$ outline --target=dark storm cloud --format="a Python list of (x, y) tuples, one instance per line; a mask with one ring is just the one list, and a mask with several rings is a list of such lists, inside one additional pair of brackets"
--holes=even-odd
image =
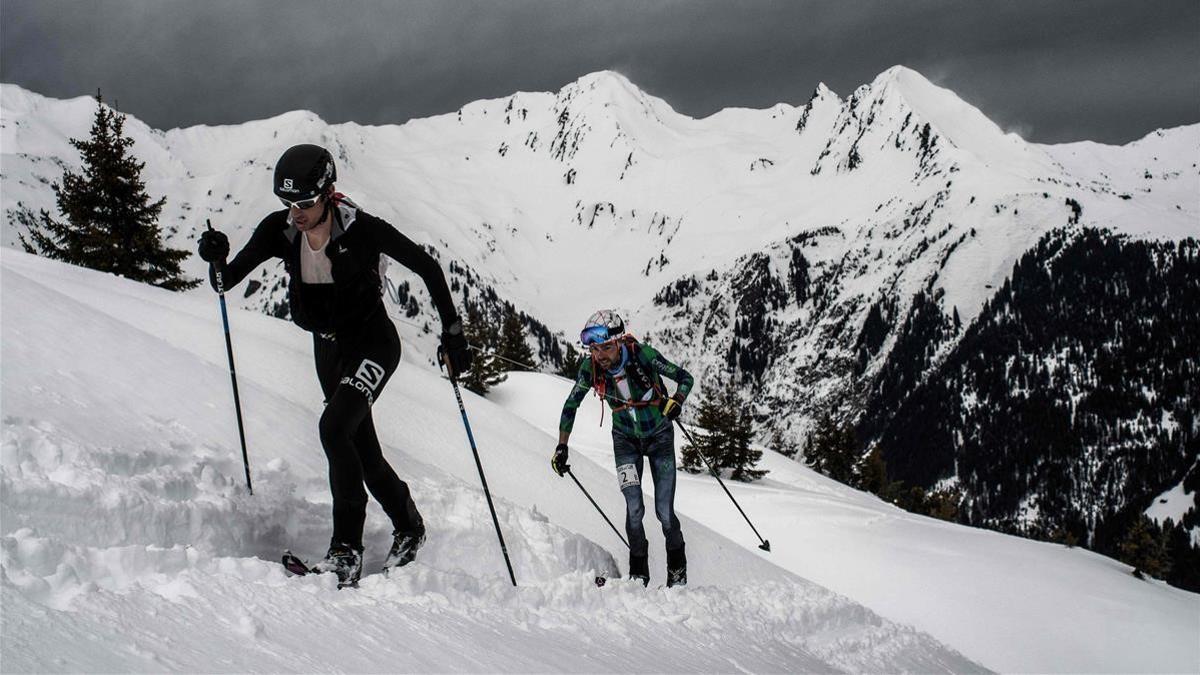
[(1125, 143), (1158, 127), (1200, 122), (1200, 2), (1178, 2), (780, 2), (547, 1), (471, 2), (199, 2), (4, 0), (0, 5), (0, 79), (54, 97), (79, 96), (103, 89), (108, 100), (155, 127), (237, 123), (296, 109), (311, 109), (327, 120), (382, 124), (449, 112), (472, 100), (503, 96), (517, 90), (553, 90), (590, 71), (613, 68), (687, 115), (701, 117), (727, 106), (764, 107), (779, 101), (800, 104), (820, 80), (844, 96), (891, 65), (905, 64), (958, 93), (1006, 128), (1043, 142), (1083, 139)]

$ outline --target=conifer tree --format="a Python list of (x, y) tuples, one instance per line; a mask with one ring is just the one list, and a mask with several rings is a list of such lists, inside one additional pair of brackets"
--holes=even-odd
[(927, 494), (924, 512), (928, 515), (936, 518), (952, 522), (957, 522), (958, 517), (963, 498), (961, 487), (954, 486), (933, 490)]
[(579, 370), (585, 356), (575, 349), (573, 345), (568, 344), (562, 361), (562, 365), (558, 372), (558, 374), (569, 379), (574, 379), (578, 376)]
[(717, 429), (724, 424), (721, 418), (723, 413), (714, 406), (706, 399), (702, 399), (698, 405), (697, 422), (697, 428), (691, 433), (691, 439), (694, 443), (690, 442), (684, 445), (681, 450), (681, 461), (680, 468), (690, 473), (698, 473), (706, 469), (705, 459), (715, 467), (719, 448), (721, 443)]
[(502, 362), (495, 355), (500, 339), (499, 333), (492, 322), (487, 320), (478, 306), (467, 303), (467, 319), (464, 326), (464, 333), (468, 343), (474, 348), (471, 367), (462, 376), (460, 380), (463, 386), (476, 394), (485, 395), (491, 387), (505, 380), (506, 376)]
[(506, 303), (504, 307), (504, 314), (497, 352), (502, 357), (501, 366), (505, 371), (531, 371), (535, 369), (535, 357), (526, 340), (523, 322), (513, 306)]
[(1170, 570), (1165, 579), (1169, 584), (1194, 592), (1200, 592), (1200, 547), (1193, 543), (1189, 530), (1182, 523), (1175, 523), (1168, 517), (1164, 523), (1163, 530), (1170, 562)]
[(850, 424), (836, 424), (828, 413), (823, 413), (818, 419), (816, 427), (810, 436), (808, 446), (804, 452), (805, 461), (815, 470), (840, 482), (851, 484), (854, 479), (854, 469), (860, 453), (854, 431)]
[(1170, 559), (1167, 553), (1166, 542), (1158, 525), (1143, 514), (1139, 514), (1132, 522), (1118, 546), (1119, 559), (1135, 568), (1133, 572), (1134, 576), (1142, 579), (1146, 573), (1155, 578), (1163, 578), (1169, 570)]
[(186, 290), (198, 285), (201, 280), (184, 278), (179, 265), (189, 255), (188, 251), (166, 248), (157, 219), (165, 203), (165, 197), (151, 203), (140, 174), (145, 165), (128, 152), (135, 141), (124, 135), (125, 116), (105, 106), (99, 92), (96, 97), (97, 107), (89, 140), (71, 139), (70, 143), (82, 154), (82, 172), (65, 171), (61, 185), (52, 184), (58, 209), (67, 222), (58, 222), (44, 209), (36, 216), (27, 207), (17, 211), (15, 219), (27, 229), (28, 239), (22, 234), (17, 235), (26, 251), (72, 264), (107, 272), (172, 290)]
[(887, 475), (886, 463), (879, 448), (875, 448), (859, 461), (855, 471), (857, 478), (855, 486), (879, 496), (887, 501), (894, 500), (896, 486), (889, 479)]
[(782, 434), (779, 430), (774, 430), (771, 435), (768, 446), (773, 451), (791, 459), (795, 459), (800, 449), (797, 444), (793, 443)]
[(754, 468), (762, 457), (762, 451), (751, 448), (754, 432), (753, 414), (750, 408), (740, 397), (731, 380), (725, 387), (720, 396), (723, 405), (730, 407), (733, 411), (732, 419), (733, 425), (727, 432), (728, 443), (722, 454), (722, 465), (732, 469), (731, 479), (743, 482), (751, 482), (759, 479), (766, 475), (769, 471)]
[(759, 479), (768, 472), (753, 468), (761, 458), (762, 452), (751, 447), (753, 435), (753, 416), (747, 405), (743, 402), (732, 382), (728, 382), (716, 391), (703, 399), (698, 407), (697, 425), (704, 430), (696, 435), (699, 447), (685, 446), (682, 455), (682, 465), (684, 469), (693, 472), (699, 471), (703, 461), (698, 452), (702, 452), (716, 471), (726, 468), (733, 469), (731, 479), (747, 482)]

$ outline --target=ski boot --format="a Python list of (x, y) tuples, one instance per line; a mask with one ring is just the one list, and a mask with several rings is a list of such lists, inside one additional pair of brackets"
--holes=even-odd
[(338, 588), (355, 587), (361, 577), (362, 565), (362, 551), (345, 544), (332, 544), (324, 559), (313, 565), (311, 570), (315, 573), (333, 573), (337, 575), (338, 581)]
[(419, 524), (417, 529), (409, 531), (393, 531), (393, 542), (384, 564), (385, 571), (395, 567), (401, 567), (408, 564), (414, 560), (417, 551), (424, 543), (426, 539), (426, 531), (423, 524)]
[(648, 560), (648, 556), (644, 555), (638, 556), (631, 554), (629, 560), (629, 578), (639, 580), (642, 582), (644, 586), (648, 586), (649, 581)]
[(667, 551), (667, 587), (680, 586), (685, 586), (687, 583), (687, 564), (684, 547), (682, 545), (679, 549)]

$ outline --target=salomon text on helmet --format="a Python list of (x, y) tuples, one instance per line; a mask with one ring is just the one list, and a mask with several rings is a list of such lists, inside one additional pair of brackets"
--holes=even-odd
[(325, 193), (336, 180), (336, 170), (332, 156), (327, 149), (312, 144), (300, 144), (292, 147), (285, 151), (276, 164), (274, 175), (274, 194), (286, 202), (297, 202), (315, 198)]

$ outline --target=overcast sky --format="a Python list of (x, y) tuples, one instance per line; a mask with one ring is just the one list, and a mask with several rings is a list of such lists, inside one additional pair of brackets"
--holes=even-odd
[(523, 91), (553, 91), (589, 72), (612, 68), (685, 114), (700, 118), (728, 106), (762, 108), (780, 101), (802, 105), (819, 81), (843, 97), (893, 64), (904, 64), (958, 93), (1006, 129), (1039, 143), (1087, 139), (1125, 143), (1158, 128), (1200, 122), (1200, 4), (1197, 0), (901, 2), (605, 1), (302, 1), (0, 0), (0, 79), (57, 99), (90, 94), (101, 88), (108, 101), (156, 128), (245, 122), (297, 109), (313, 110), (328, 121), (385, 124), (454, 111), (466, 102)]

